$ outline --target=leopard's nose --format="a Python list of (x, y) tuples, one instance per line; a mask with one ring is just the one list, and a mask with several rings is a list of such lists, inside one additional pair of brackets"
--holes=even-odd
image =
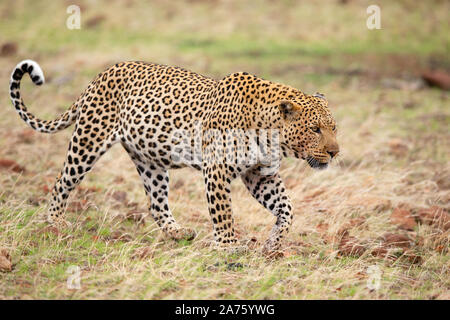
[(329, 154), (331, 158), (335, 157), (338, 153), (340, 151), (336, 150), (331, 150), (333, 151), (327, 151), (328, 155)]

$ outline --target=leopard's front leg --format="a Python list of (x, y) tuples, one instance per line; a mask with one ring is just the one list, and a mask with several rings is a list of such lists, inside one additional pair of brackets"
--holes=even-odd
[(275, 253), (281, 249), (283, 239), (289, 231), (292, 221), (292, 206), (284, 185), (278, 173), (274, 175), (268, 176), (262, 175), (258, 169), (254, 169), (242, 176), (242, 179), (247, 188), (256, 200), (257, 200), (277, 218), (276, 223), (272, 229), (269, 237), (264, 246), (264, 253)]
[(217, 244), (222, 247), (229, 247), (234, 245), (238, 242), (235, 237), (234, 222), (232, 211), (230, 189), (231, 177), (228, 172), (226, 164), (213, 164), (205, 167), (202, 170), (205, 182), (206, 193), (208, 204), (209, 213), (213, 223), (214, 233), (214, 238)]

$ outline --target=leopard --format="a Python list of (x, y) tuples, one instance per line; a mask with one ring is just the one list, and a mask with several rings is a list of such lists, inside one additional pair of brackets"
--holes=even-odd
[(65, 213), (69, 196), (104, 153), (119, 142), (126, 151), (134, 164), (143, 184), (149, 212), (162, 232), (172, 239), (194, 239), (197, 233), (194, 229), (181, 226), (174, 218), (168, 203), (169, 185), (169, 170), (187, 167), (200, 171), (203, 178), (209, 214), (213, 227), (214, 243), (221, 247), (235, 247), (238, 242), (234, 224), (230, 184), (239, 177), (248, 191), (260, 204), (275, 216), (276, 221), (263, 245), (264, 252), (280, 252), (293, 221), (293, 206), (280, 174), (280, 161), (288, 156), (302, 160), (315, 169), (325, 169), (339, 153), (336, 124), (324, 95), (320, 93), (307, 94), (290, 86), (264, 79), (246, 72), (236, 72), (217, 80), (179, 67), (139, 61), (120, 62), (99, 73), (69, 108), (54, 120), (41, 120), (29, 112), (21, 96), (20, 85), (23, 76), (28, 73), (35, 86), (45, 83), (44, 73), (38, 63), (32, 60), (24, 60), (17, 64), (11, 74), (9, 93), (13, 105), (22, 120), (35, 131), (46, 133), (55, 133), (75, 124), (64, 163), (52, 190), (45, 216), (48, 223), (58, 226), (66, 224)]

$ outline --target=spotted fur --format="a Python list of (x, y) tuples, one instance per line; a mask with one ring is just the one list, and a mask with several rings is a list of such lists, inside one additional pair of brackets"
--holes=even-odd
[[(52, 121), (39, 120), (27, 110), (20, 94), (20, 80), (26, 72), (37, 86), (44, 83), (44, 76), (38, 64), (30, 59), (17, 64), (11, 76), (10, 89), (10, 98), (20, 117), (35, 130), (47, 133), (53, 133), (66, 128), (76, 122), (64, 166), (53, 188), (47, 221), (57, 224), (64, 222), (63, 216), (70, 192), (78, 185), (100, 157), (115, 143), (120, 143), (131, 157), (143, 182), (151, 214), (163, 231), (173, 238), (194, 238), (194, 231), (177, 224), (170, 210), (168, 202), (169, 182), (168, 170), (187, 166), (182, 163), (173, 161), (172, 152), (180, 144), (173, 139), (173, 133), (177, 130), (194, 133), (199, 124), (203, 136), (201, 142), (202, 158), (189, 166), (202, 171), (210, 215), (213, 223), (215, 240), (224, 246), (236, 244), (230, 194), (230, 182), (240, 176), (252, 196), (277, 217), (276, 223), (265, 246), (266, 250), (278, 250), (292, 222), (292, 207), (284, 185), (277, 171), (268, 174), (263, 171), (272, 165), (260, 162), (250, 163), (240, 163), (227, 158), (228, 161), (215, 161), (214, 152), (219, 148), (224, 147), (226, 157), (234, 153), (252, 156), (252, 150), (235, 143), (219, 139), (210, 133), (212, 128), (221, 132), (234, 129), (279, 131), (279, 145), (270, 144), (271, 152), (277, 147), (282, 151), (275, 157), (294, 156), (305, 160), (314, 168), (324, 168), (339, 151), (335, 138), (336, 134), (335, 122), (328, 109), (326, 100), (321, 94), (307, 95), (289, 86), (271, 82), (243, 72), (231, 74), (219, 81), (176, 67), (140, 62), (130, 62), (118, 63), (98, 75), (67, 111)], [(247, 136), (245, 142), (251, 142)]]

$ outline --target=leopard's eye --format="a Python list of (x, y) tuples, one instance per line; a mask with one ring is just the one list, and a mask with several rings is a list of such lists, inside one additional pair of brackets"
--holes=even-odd
[(319, 127), (317, 126), (313, 127), (312, 126), (312, 131), (316, 133), (320, 133), (321, 131)]
[(332, 131), (336, 131), (336, 126), (335, 124), (332, 128)]

